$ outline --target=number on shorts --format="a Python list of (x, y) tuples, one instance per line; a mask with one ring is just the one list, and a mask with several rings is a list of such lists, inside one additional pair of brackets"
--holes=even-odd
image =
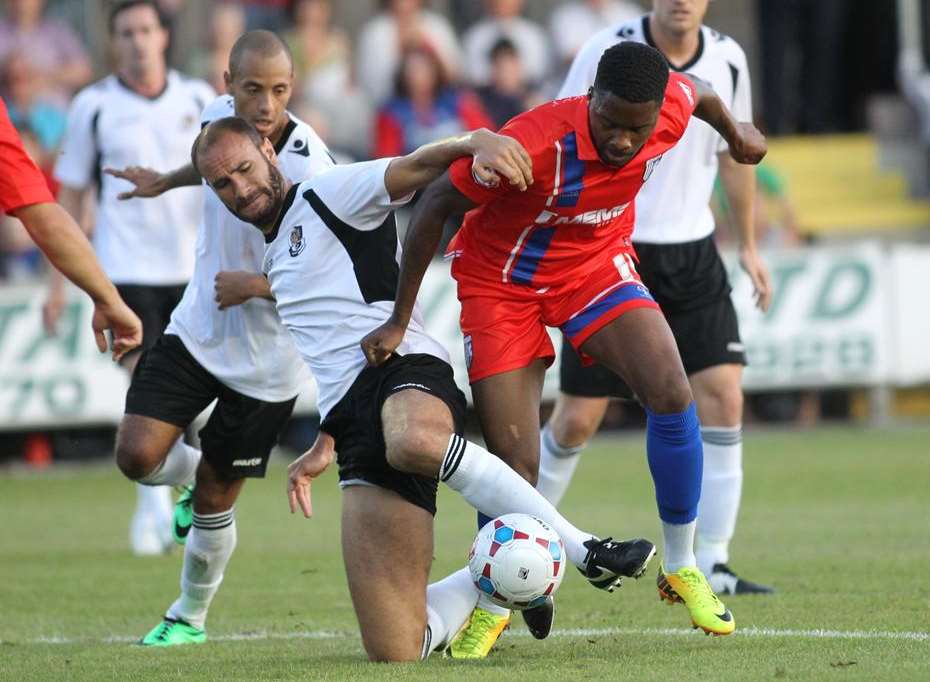
[(614, 257), (613, 262), (619, 273), (622, 282), (639, 281), (636, 273), (635, 264), (630, 254), (622, 253)]

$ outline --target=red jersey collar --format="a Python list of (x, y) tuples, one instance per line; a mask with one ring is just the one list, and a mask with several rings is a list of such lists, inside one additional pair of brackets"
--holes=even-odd
[(595, 146), (591, 137), (588, 114), (589, 96), (576, 97), (575, 110), (573, 117), (573, 126), (576, 134), (577, 152), (579, 159), (585, 161), (599, 161), (600, 158)]

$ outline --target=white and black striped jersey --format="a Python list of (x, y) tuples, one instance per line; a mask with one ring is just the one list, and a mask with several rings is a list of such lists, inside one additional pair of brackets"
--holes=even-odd
[(185, 188), (154, 199), (122, 201), (116, 195), (133, 188), (132, 183), (100, 172), (106, 167), (121, 169), (133, 165), (167, 171), (189, 163), (192, 143), (199, 131), (200, 112), (216, 96), (206, 82), (169, 70), (164, 90), (156, 97), (146, 97), (133, 90), (113, 74), (83, 89), (74, 99), (69, 110), (66, 131), (54, 171), (55, 178), (70, 189), (83, 190), (96, 184), (98, 188), (96, 215), (93, 242), (97, 255), (107, 275), (117, 284), (158, 285), (175, 285), (187, 282), (194, 268), (194, 241), (201, 215), (201, 189)]
[[(282, 322), (287, 327), (318, 385), (318, 408), (322, 419), (341, 398), (367, 363), (359, 344), (364, 336), (388, 320), (392, 312), (399, 271), (400, 252), (393, 210), (411, 197), (392, 202), (383, 181), (391, 159), (336, 166), (308, 181), (290, 187), (279, 221), (272, 232), (264, 236), (267, 244), (264, 265)], [(448, 362), (446, 350), (424, 330), (420, 309), (416, 307), (398, 354), (426, 353)]]
[[(215, 275), (222, 271), (241, 271), (261, 273), (265, 246), (261, 233), (253, 226), (240, 220), (230, 213), (212, 190), (205, 186), (203, 217), (196, 243), (196, 264), (193, 275), (180, 303), (172, 315), (167, 332), (177, 334), (197, 361), (224, 384), (245, 395), (269, 402), (288, 400), (298, 394), (309, 377), (289, 335), (282, 325), (272, 301), (254, 298), (240, 305), (219, 311), (215, 299)], [(313, 177), (334, 164), (325, 144), (309, 125), (292, 116), (276, 148), (281, 172), (293, 183)], [(233, 97), (226, 95), (217, 98), (202, 114), (202, 126), (217, 119), (235, 115)]]
[[(717, 153), (726, 150), (726, 143), (708, 124), (692, 117), (685, 134), (675, 147), (664, 154), (662, 160), (636, 198), (636, 222), (633, 234), (633, 242), (658, 243), (684, 243), (704, 238), (714, 231), (714, 223), (709, 204), (718, 168)], [(733, 39), (706, 26), (701, 26), (698, 49), (691, 61), (674, 70), (692, 74), (709, 83), (738, 121), (752, 121), (752, 109), (750, 79), (745, 53)], [(575, 58), (559, 94), (560, 98), (585, 94), (593, 83), (600, 57), (606, 49), (620, 42), (630, 40), (655, 46), (650, 33), (648, 15), (608, 28), (590, 38)]]

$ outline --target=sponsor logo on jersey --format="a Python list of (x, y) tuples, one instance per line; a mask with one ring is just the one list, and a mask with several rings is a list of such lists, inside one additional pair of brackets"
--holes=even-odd
[(569, 216), (556, 213), (547, 209), (543, 210), (535, 219), (535, 223), (539, 225), (582, 224), (598, 225), (615, 220), (621, 216), (630, 203), (628, 202), (611, 208), (603, 209), (597, 209)]
[(292, 229), (289, 240), (290, 245), (289, 248), (289, 253), (291, 257), (296, 257), (304, 250), (306, 243), (303, 237), (302, 225), (297, 225)]
[(655, 168), (661, 160), (664, 155), (660, 155), (648, 160), (645, 165), (643, 180), (644, 182), (648, 180)]
[(261, 464), (263, 458), (257, 457), (253, 458), (243, 459), (237, 459), (232, 462), (232, 467), (246, 467), (257, 466)]
[(678, 81), (678, 85), (683, 91), (691, 106), (695, 105), (694, 95), (691, 87), (682, 81)]

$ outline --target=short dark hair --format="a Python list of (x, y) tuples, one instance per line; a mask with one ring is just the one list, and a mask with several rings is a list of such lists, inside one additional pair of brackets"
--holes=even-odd
[(255, 52), (266, 58), (272, 57), (282, 52), (286, 55), (293, 71), (294, 60), (290, 48), (276, 33), (266, 30), (252, 30), (245, 33), (237, 39), (230, 51), (228, 68), (231, 76), (236, 76), (243, 56), (246, 52)]
[(491, 62), (495, 61), (501, 56), (514, 56), (519, 58), (519, 52), (514, 42), (505, 36), (497, 40), (490, 49), (488, 54)]
[(156, 0), (120, 0), (112, 5), (109, 13), (108, 24), (110, 36), (114, 33), (116, 20), (119, 15), (128, 10), (138, 7), (150, 7), (156, 14), (160, 26), (166, 29), (170, 26), (167, 18)]
[(194, 168), (200, 173), (198, 162), (199, 155), (205, 152), (225, 135), (230, 133), (246, 137), (258, 148), (261, 148), (265, 138), (258, 132), (252, 124), (239, 117), (232, 116), (215, 120), (204, 126), (192, 145), (191, 154), (191, 161)]
[(608, 92), (630, 103), (642, 103), (652, 101), (659, 103), (663, 101), (669, 77), (669, 65), (661, 52), (645, 44), (630, 41), (626, 41), (608, 48), (603, 54), (598, 64), (593, 88), (595, 91)]

